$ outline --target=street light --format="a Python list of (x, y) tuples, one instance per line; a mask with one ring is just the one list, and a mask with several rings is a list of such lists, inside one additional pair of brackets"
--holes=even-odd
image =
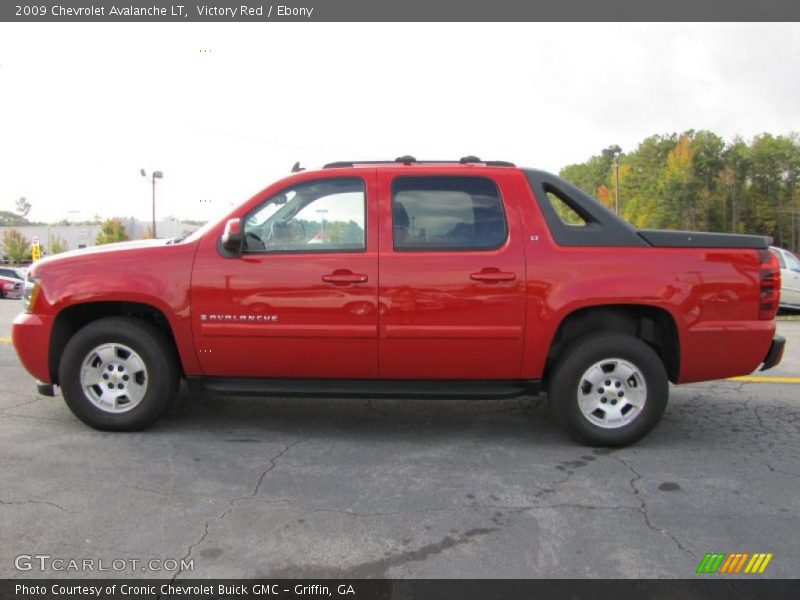
[[(151, 176), (152, 180), (152, 236), (155, 240), (156, 236), (156, 222), (155, 211), (156, 183), (156, 179), (160, 179), (163, 178), (163, 172), (159, 171), (153, 171)], [(147, 176), (145, 169), (140, 169), (140, 173), (143, 177)]]
[(621, 149), (615, 149), (613, 156), (613, 165), (615, 172), (615, 211), (618, 216), (619, 214), (619, 160), (621, 153)]
[(320, 236), (324, 242), (325, 232), (325, 215), (327, 214), (328, 210), (329, 209), (317, 209), (317, 213), (321, 215), (321, 231)]

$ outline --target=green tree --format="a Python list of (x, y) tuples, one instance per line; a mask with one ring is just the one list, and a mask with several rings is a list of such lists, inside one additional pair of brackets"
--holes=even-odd
[(325, 223), (325, 233), (326, 241), (332, 243), (341, 243), (345, 244), (358, 243), (363, 240), (363, 229), (351, 219), (350, 221), (331, 221)]
[(118, 218), (111, 218), (113, 219), (108, 219), (102, 223), (102, 229), (95, 240), (98, 245), (126, 241), (130, 239), (126, 232), (122, 220)]
[(4, 232), (3, 237), (4, 253), (11, 262), (18, 263), (30, 259), (31, 255), (31, 251), (30, 242), (26, 239), (22, 233), (15, 229), (9, 229)]
[[(800, 174), (800, 137), (795, 132), (787, 135), (760, 134), (748, 142), (737, 136), (727, 143), (715, 133), (705, 130), (690, 130), (680, 134), (674, 133), (649, 136), (634, 151), (621, 156), (619, 168), (619, 197), (622, 216), (637, 227), (671, 228), (748, 233), (773, 236), (776, 244), (797, 251), (800, 244), (800, 195), (796, 187)], [(561, 171), (562, 176), (598, 198), (606, 206), (613, 207), (617, 191), (613, 163), (614, 146), (610, 146), (584, 163), (565, 166)]]
[(66, 240), (59, 235), (51, 236), (49, 240), (49, 250), (50, 254), (58, 254), (68, 250), (68, 246)]
[(750, 168), (749, 157), (749, 149), (745, 141), (737, 135), (733, 140), (722, 152), (723, 166), (721, 176), (724, 188), (723, 193), (723, 231), (741, 232), (741, 221), (742, 203), (746, 194)]
[(0, 211), (0, 226), (20, 226), (28, 224), (27, 220), (23, 217), (13, 212), (7, 211)]
[(703, 130), (688, 132), (693, 152), (693, 175), (696, 203), (692, 211), (693, 227), (700, 230), (717, 231), (723, 230), (723, 215), (724, 193), (721, 189), (721, 176), (723, 165), (722, 153), (725, 147), (724, 140), (712, 132)]
[(787, 247), (797, 254), (800, 249), (800, 199), (797, 192), (797, 183), (800, 176), (800, 136), (796, 133), (792, 133), (787, 136), (790, 143), (786, 159), (786, 177), (782, 202), (782, 213), (785, 217), (785, 224), (789, 227)]
[(601, 187), (605, 186), (612, 174), (614, 153), (621, 153), (621, 148), (617, 145), (612, 145), (602, 150), (599, 155), (593, 156), (585, 163), (569, 165), (560, 170), (560, 176), (574, 184), (590, 195), (599, 196)]
[(620, 177), (620, 203), (622, 216), (638, 227), (664, 227), (664, 221), (668, 221), (661, 193), (663, 185), (662, 176), (667, 164), (669, 155), (677, 145), (677, 134), (651, 136), (642, 141), (635, 151), (626, 156), (622, 163)]
[(693, 200), (696, 193), (696, 183), (693, 177), (695, 154), (690, 137), (684, 133), (667, 157), (667, 163), (662, 173), (658, 208), (656, 212), (658, 226), (674, 229), (678, 228), (686, 230), (694, 228), (695, 223), (694, 204)]
[(787, 226), (789, 209), (787, 198), (788, 183), (789, 179), (788, 174), (791, 169), (793, 150), (798, 143), (790, 137), (780, 136), (765, 133), (755, 137), (749, 148), (749, 156), (751, 169), (746, 210), (744, 216), (747, 228), (751, 231), (760, 231), (774, 237), (777, 246), (785, 246), (790, 233)]
[(20, 197), (16, 202), (16, 212), (24, 219), (26, 219), (32, 207), (25, 197)]

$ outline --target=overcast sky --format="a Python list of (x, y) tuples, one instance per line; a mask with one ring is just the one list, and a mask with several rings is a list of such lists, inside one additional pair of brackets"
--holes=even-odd
[(630, 151), (648, 134), (708, 128), (725, 137), (800, 131), (800, 24), (244, 24), (0, 24), (0, 29), (0, 209), (11, 210), (22, 195), (34, 206), (29, 218), (48, 221), (115, 216), (150, 218), (150, 186), (138, 169), (161, 169), (166, 177), (158, 185), (158, 215), (205, 219), (240, 201), (287, 173), (296, 160), (308, 167), (342, 159), (391, 159), (402, 154), (447, 160), (468, 154), (556, 171), (566, 164), (583, 161), (612, 143)]

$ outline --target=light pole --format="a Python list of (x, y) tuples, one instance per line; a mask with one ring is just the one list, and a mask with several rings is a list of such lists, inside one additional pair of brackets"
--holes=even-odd
[(794, 171), (790, 169), (789, 172), (789, 205), (791, 213), (791, 248), (793, 252), (798, 252), (797, 226), (796, 228), (797, 212), (794, 201), (795, 189), (795, 175)]
[(619, 161), (621, 150), (615, 150), (613, 157), (613, 165), (615, 172), (615, 211), (618, 216), (619, 214)]
[(317, 209), (317, 213), (321, 215), (321, 231), (320, 236), (324, 242), (325, 232), (325, 215), (327, 214), (328, 210), (329, 209)]
[[(152, 183), (152, 236), (154, 240), (157, 237), (156, 232), (155, 201), (156, 195), (156, 179), (160, 179), (163, 178), (163, 172), (159, 171), (153, 171), (151, 175)], [(147, 175), (144, 169), (140, 169), (140, 174), (144, 177), (148, 176)]]

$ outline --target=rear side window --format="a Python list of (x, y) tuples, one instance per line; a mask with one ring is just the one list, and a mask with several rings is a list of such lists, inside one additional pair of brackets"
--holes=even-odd
[(408, 176), (395, 179), (392, 186), (392, 205), (394, 240), (394, 249), (401, 251), (428, 250), (487, 250), (499, 248), (507, 240), (508, 230), (502, 200), (496, 184), (490, 179), (482, 177), (444, 176)]
[(587, 222), (575, 209), (570, 206), (566, 200), (557, 194), (554, 190), (550, 189), (546, 193), (548, 200), (558, 216), (565, 225), (580, 226), (586, 226)]

